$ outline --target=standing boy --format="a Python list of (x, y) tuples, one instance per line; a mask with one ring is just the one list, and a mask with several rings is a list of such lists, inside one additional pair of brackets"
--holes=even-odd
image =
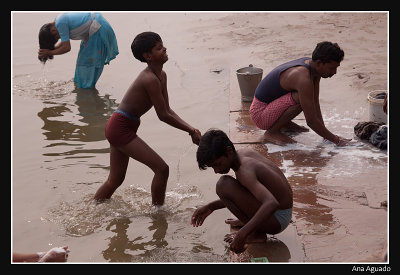
[(201, 226), (207, 216), (217, 209), (227, 207), (239, 220), (228, 219), (225, 222), (234, 226), (242, 226), (240, 230), (224, 239), (230, 243), (230, 249), (236, 253), (244, 252), (246, 242), (258, 241), (260, 237), (265, 240), (266, 234), (276, 234), (282, 232), (288, 225), (292, 217), (293, 196), (291, 187), (281, 170), (271, 161), (253, 149), (243, 149), (236, 151), (234, 145), (223, 131), (216, 129), (210, 129), (201, 138), (197, 153), (197, 160), (199, 168), (204, 170), (208, 167), (212, 167), (215, 173), (226, 174), (232, 169), (235, 174), (236, 178), (228, 175), (221, 176), (216, 185), (216, 192), (220, 199), (209, 203), (197, 209), (192, 216), (191, 223), (194, 227)]
[(124, 179), (130, 157), (148, 166), (154, 173), (151, 188), (152, 204), (157, 205), (163, 205), (164, 201), (167, 182), (169, 174), (169, 167), (162, 158), (139, 137), (136, 133), (140, 123), (140, 117), (154, 106), (157, 115), (160, 120), (174, 127), (189, 133), (192, 139), (193, 143), (198, 144), (201, 136), (200, 131), (187, 123), (182, 119), (170, 108), (169, 103), (167, 87), (167, 75), (162, 69), (164, 63), (169, 59), (160, 36), (156, 33), (152, 32), (143, 32), (136, 36), (131, 45), (131, 49), (135, 58), (142, 62), (146, 62), (148, 66), (143, 70), (129, 88), (123, 98), (118, 108), (113, 114), (107, 123), (105, 130), (105, 134), (110, 144), (110, 171), (108, 179), (96, 192), (94, 199), (98, 201), (110, 198), (114, 192), (122, 183)]

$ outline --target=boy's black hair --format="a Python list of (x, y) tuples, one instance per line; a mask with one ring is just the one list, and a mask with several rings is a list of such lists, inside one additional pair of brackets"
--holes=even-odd
[(221, 130), (217, 129), (209, 129), (201, 138), (197, 151), (196, 156), (199, 168), (204, 171), (210, 163), (216, 159), (222, 156), (227, 156), (227, 147), (231, 147), (234, 153), (236, 154), (235, 148), (233, 144), (226, 134), (226, 133)]
[[(52, 35), (50, 31), (51, 23), (46, 23), (40, 28), (38, 37), (39, 39), (39, 45), (40, 49), (45, 49), (54, 50), (55, 44), (57, 41), (57, 39)], [(42, 58), (38, 57), (39, 60), (44, 63), (48, 60), (46, 59), (53, 59), (53, 56), (49, 56), (48, 58)]]
[(333, 43), (328, 41), (324, 41), (319, 43), (318, 43), (312, 54), (312, 60), (314, 61), (321, 60), (323, 64), (331, 61), (334, 61), (339, 63), (343, 60), (344, 56), (344, 51), (339, 47), (337, 43)]
[(161, 37), (156, 33), (148, 31), (149, 32), (143, 32), (137, 35), (134, 39), (131, 45), (131, 49), (133, 54), (135, 58), (142, 62), (146, 62), (145, 58), (143, 56), (144, 53), (150, 53), (152, 49), (156, 44), (158, 42), (162, 42)]

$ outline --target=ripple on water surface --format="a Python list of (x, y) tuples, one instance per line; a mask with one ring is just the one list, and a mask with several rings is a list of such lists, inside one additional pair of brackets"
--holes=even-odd
[(108, 224), (111, 220), (121, 217), (133, 218), (141, 216), (150, 216), (155, 213), (162, 213), (167, 216), (180, 213), (193, 208), (190, 202), (191, 198), (197, 198), (200, 196), (197, 187), (180, 186), (166, 193), (165, 205), (161, 206), (153, 206), (151, 202), (151, 195), (149, 191), (139, 186), (131, 186), (123, 190), (124, 194), (122, 195), (115, 193), (112, 198), (101, 203), (96, 203), (93, 199), (94, 194), (87, 194), (82, 199), (71, 202), (62, 201), (48, 211), (49, 216), (48, 220), (60, 225), (64, 228), (67, 235), (76, 236), (85, 236), (93, 233), (98, 229)]

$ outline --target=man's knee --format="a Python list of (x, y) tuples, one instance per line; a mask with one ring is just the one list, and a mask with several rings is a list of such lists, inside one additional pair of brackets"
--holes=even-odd
[(225, 197), (228, 191), (232, 189), (232, 185), (235, 184), (237, 184), (237, 180), (231, 176), (227, 175), (222, 175), (224, 176), (221, 176), (216, 185), (216, 192), (219, 197)]
[(297, 105), (294, 105), (296, 112), (300, 113), (302, 110), (302, 106), (299, 104), (295, 104)]
[(296, 104), (300, 104), (299, 93), (297, 92), (291, 92), (291, 96), (294, 101)]
[(293, 116), (295, 117), (302, 112), (302, 108), (300, 104), (295, 104), (297, 105), (293, 105), (288, 108), (287, 111), (289, 115), (289, 116), (293, 117)]

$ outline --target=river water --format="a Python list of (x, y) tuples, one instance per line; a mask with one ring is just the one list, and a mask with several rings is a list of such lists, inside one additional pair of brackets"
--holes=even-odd
[(38, 32), (42, 25), (53, 20), (58, 13), (14, 13), (12, 17), (13, 23), (13, 58), (12, 125), (13, 171), (12, 190), (13, 236), (12, 243), (14, 251), (42, 251), (54, 246), (69, 245), (71, 251), (69, 261), (84, 262), (177, 262), (228, 261), (228, 256), (223, 239), (229, 228), (222, 222), (229, 214), (222, 210), (211, 216), (201, 229), (190, 226), (190, 217), (196, 207), (215, 198), (215, 182), (219, 178), (210, 171), (202, 172), (198, 169), (195, 157), (196, 147), (188, 135), (159, 121), (153, 109), (142, 117), (142, 123), (138, 133), (171, 167), (167, 189), (165, 205), (158, 210), (151, 205), (150, 186), (153, 172), (145, 166), (131, 159), (125, 181), (109, 202), (97, 205), (90, 203), (97, 188), (107, 179), (109, 168), (109, 145), (104, 136), (105, 123), (119, 103), (128, 87), (145, 65), (134, 59), (130, 49), (130, 44), (137, 33), (149, 30), (159, 33), (167, 49), (169, 60), (164, 67), (169, 79), (168, 87), (171, 107), (185, 120), (203, 132), (213, 126), (228, 132), (229, 102), (229, 67), (224, 64), (212, 62), (213, 57), (205, 57), (193, 43), (187, 26), (215, 15), (200, 14), (128, 13), (103, 13), (116, 32), (120, 54), (106, 67), (94, 90), (76, 89), (72, 80), (80, 41), (72, 41), (72, 50), (67, 54), (59, 56), (43, 65), (37, 60)]

